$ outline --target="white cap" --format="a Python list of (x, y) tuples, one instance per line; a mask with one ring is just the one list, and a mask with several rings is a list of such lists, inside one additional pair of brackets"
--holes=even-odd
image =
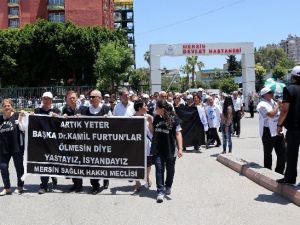
[(44, 92), (42, 96), (43, 97), (41, 98), (46, 97), (53, 99), (53, 96), (51, 92)]
[(132, 96), (134, 93), (131, 89), (129, 92), (129, 96)]
[(202, 92), (204, 89), (202, 88), (197, 88), (199, 89), (197, 90)]
[(271, 90), (269, 87), (265, 87), (261, 89), (260, 94), (262, 96), (272, 91)]
[(110, 97), (110, 95), (109, 94), (105, 94), (104, 97)]
[(79, 99), (81, 100), (85, 99), (85, 97), (82, 93), (82, 95), (80, 95)]
[(291, 74), (291, 75), (300, 77), (300, 66), (296, 66), (292, 69)]
[(144, 94), (143, 93), (142, 98), (147, 98), (148, 100), (149, 96), (148, 94)]
[(189, 94), (190, 95), (187, 95), (186, 99), (189, 99), (187, 100), (192, 99), (193, 99), (193, 95)]

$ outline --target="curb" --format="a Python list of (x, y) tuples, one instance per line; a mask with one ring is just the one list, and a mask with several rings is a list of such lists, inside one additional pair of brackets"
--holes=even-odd
[(235, 157), (230, 154), (221, 154), (217, 156), (217, 161), (239, 173), (245, 176), (254, 182), (264, 187), (269, 190), (279, 194), (283, 196), (291, 201), (298, 206), (300, 206), (300, 188), (295, 186), (283, 184), (278, 184), (275, 180), (282, 178), (282, 175), (265, 168), (264, 168), (257, 164), (252, 162), (248, 162), (242, 159)]

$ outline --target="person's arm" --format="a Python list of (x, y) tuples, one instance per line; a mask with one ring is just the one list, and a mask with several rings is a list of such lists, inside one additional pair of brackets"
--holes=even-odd
[(272, 111), (267, 112), (266, 115), (271, 118), (272, 118), (277, 114), (279, 109), (279, 105), (277, 104)]
[(278, 134), (282, 133), (283, 122), (284, 122), (287, 116), (289, 109), (289, 105), (291, 104), (286, 102), (282, 104), (282, 107), (280, 115), (278, 121), (277, 128), (277, 132)]
[(177, 131), (176, 134), (176, 138), (178, 150), (177, 154), (179, 159), (180, 158), (183, 156), (182, 138), (182, 136), (181, 131)]
[(146, 115), (148, 123), (148, 127), (151, 133), (153, 134), (154, 130), (153, 125), (153, 117), (151, 115), (147, 114)]

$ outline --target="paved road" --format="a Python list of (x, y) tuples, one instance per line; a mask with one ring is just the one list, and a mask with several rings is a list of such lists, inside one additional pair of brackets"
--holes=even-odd
[[(300, 220), (300, 208), (282, 197), (267, 190), (219, 163), (216, 160), (217, 153), (221, 152), (221, 148), (213, 148), (200, 153), (186, 153), (183, 158), (177, 161), (174, 185), (172, 195), (161, 204), (155, 203), (156, 192), (154, 187), (142, 190), (139, 195), (133, 195), (132, 182), (112, 180), (109, 190), (105, 190), (96, 196), (86, 194), (90, 189), (88, 180), (84, 181), (85, 188), (83, 194), (64, 193), (70, 186), (71, 181), (59, 178), (58, 190), (42, 195), (36, 193), (39, 187), (39, 178), (30, 176), (26, 181), (28, 191), (21, 196), (15, 195), (0, 197), (0, 225), (38, 225), (107, 224), (133, 225), (137, 224), (150, 225), (156, 224), (205, 225), (274, 225), (281, 224), (298, 225)], [(244, 118), (242, 122), (242, 129), (241, 138), (233, 138), (233, 154), (258, 163), (262, 165), (262, 148), (260, 139), (258, 138), (257, 119)], [(1, 180), (0, 186), (2, 190), (3, 185)]]

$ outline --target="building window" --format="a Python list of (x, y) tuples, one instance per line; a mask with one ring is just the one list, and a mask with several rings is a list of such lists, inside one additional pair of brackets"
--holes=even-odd
[(7, 14), (12, 15), (19, 15), (19, 8), (14, 8), (16, 7), (12, 8), (9, 8), (9, 13)]
[(64, 0), (48, 0), (48, 5), (64, 5)]
[(8, 27), (14, 28), (19, 27), (19, 19), (9, 19), (9, 22)]
[(8, 3), (15, 4), (19, 4), (19, 0), (8, 0)]
[(56, 13), (49, 13), (48, 20), (52, 22), (65, 22), (65, 16), (64, 12), (58, 12)]

